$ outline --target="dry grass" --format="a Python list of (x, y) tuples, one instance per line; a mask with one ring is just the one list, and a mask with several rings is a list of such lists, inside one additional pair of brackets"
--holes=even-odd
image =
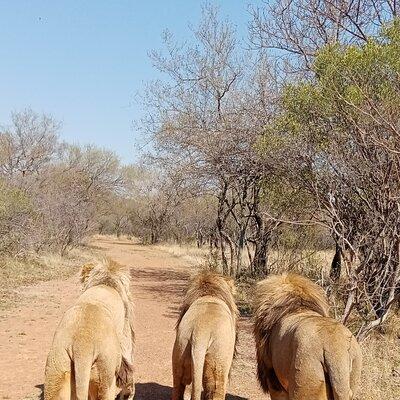
[(400, 340), (399, 336), (400, 316), (395, 316), (391, 319), (390, 323), (395, 329), (384, 334), (376, 334), (368, 338), (362, 343), (363, 357), (363, 373), (360, 388), (356, 398), (358, 400), (376, 400), (380, 399), (391, 400), (396, 400), (400, 399)]
[[(400, 400), (400, 315), (394, 315), (386, 325), (382, 328), (382, 332), (370, 336), (361, 344), (363, 353), (363, 369), (360, 387), (355, 400)], [(312, 263), (310, 263), (308, 269), (306, 263), (302, 262), (294, 266), (283, 263), (285, 262), (277, 263), (272, 266), (272, 273), (281, 273), (288, 270), (305, 275), (322, 284), (328, 275), (327, 268), (329, 265), (332, 255), (327, 252), (319, 252), (313, 255)], [(238, 281), (238, 306), (242, 313), (246, 315), (251, 314), (251, 305), (250, 307), (255, 280), (248, 278)], [(331, 308), (335, 312), (335, 306)], [(270, 255), (273, 259), (274, 254)]]
[[(400, 399), (400, 316), (393, 316), (383, 328), (381, 333), (377, 333), (369, 337), (362, 343), (363, 357), (363, 373), (360, 388), (355, 400), (396, 400)], [(4, 293), (15, 293), (15, 287), (56, 278), (60, 279), (65, 278), (75, 273), (80, 265), (86, 260), (93, 257), (93, 253), (80, 250), (72, 253), (66, 258), (52, 255), (44, 256), (27, 261), (18, 261), (14, 259), (0, 260), (0, 308), (7, 304), (7, 298), (2, 297)], [(332, 252), (325, 251), (315, 252), (305, 252), (296, 256), (282, 254), (275, 250), (270, 256), (271, 272), (278, 273), (288, 269), (305, 275), (320, 282), (326, 275), (332, 256)], [(166, 252), (185, 261), (191, 266), (204, 265), (208, 257), (208, 248), (199, 249), (191, 245), (162, 244), (153, 246), (154, 250)], [(247, 278), (238, 281), (238, 304), (243, 314), (250, 314), (250, 307), (255, 280)]]
[(329, 274), (330, 265), (334, 254), (332, 250), (296, 250), (291, 251), (291, 250), (284, 251), (274, 250), (270, 252), (269, 259), (269, 267), (270, 273), (277, 274), (290, 271), (306, 276), (322, 284)]
[[(302, 250), (294, 249), (293, 251), (289, 250), (271, 250), (269, 256), (269, 265), (270, 273), (278, 274), (284, 271), (290, 271), (305, 275), (317, 281), (324, 280), (329, 273), (330, 266), (333, 256), (333, 251), (329, 250), (313, 251), (315, 250)], [(195, 265), (203, 264), (210, 259), (210, 255), (209, 248), (206, 246), (199, 248), (191, 244), (185, 244), (164, 243), (152, 246), (155, 250), (164, 251), (178, 258), (182, 258), (190, 264)], [(249, 261), (247, 253), (243, 252), (242, 256), (243, 266), (248, 265)], [(229, 258), (229, 251), (226, 256)], [(216, 263), (216, 260), (211, 261)]]
[(16, 302), (20, 297), (18, 289), (20, 287), (54, 279), (65, 279), (77, 272), (79, 267), (87, 260), (91, 258), (91, 251), (87, 249), (75, 249), (66, 256), (62, 257), (56, 254), (32, 255), (21, 259), (9, 256), (2, 256), (0, 259), (0, 310), (7, 308)]
[(165, 244), (155, 245), (151, 247), (157, 250), (163, 251), (175, 257), (182, 258), (186, 262), (191, 265), (199, 265), (204, 263), (208, 256), (209, 252), (207, 247), (199, 248), (195, 246), (188, 244), (180, 245), (176, 244), (164, 243)]

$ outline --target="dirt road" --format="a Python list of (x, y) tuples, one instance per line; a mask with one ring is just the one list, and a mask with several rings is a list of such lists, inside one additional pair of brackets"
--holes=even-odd
[[(181, 297), (191, 270), (181, 258), (177, 258), (165, 252), (126, 241), (101, 238), (93, 243), (110, 257), (121, 263), (131, 267), (132, 281), (132, 292), (135, 304), (135, 325), (137, 337), (136, 354), (136, 391), (135, 400), (169, 400), (171, 395), (171, 353), (174, 340), (174, 326)], [(51, 281), (22, 289), (23, 300), (19, 306), (0, 315), (0, 399), (40, 399), (42, 394), (44, 364), (54, 331), (63, 313), (73, 302), (79, 293), (78, 277), (63, 281)], [(251, 335), (251, 328), (248, 320), (242, 319), (240, 323), (239, 346), (239, 357), (235, 360), (227, 400), (268, 399), (258, 388), (255, 376), (254, 347)]]

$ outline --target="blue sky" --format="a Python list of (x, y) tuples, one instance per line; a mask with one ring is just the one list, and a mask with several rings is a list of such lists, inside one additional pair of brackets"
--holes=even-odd
[[(142, 111), (135, 100), (135, 94), (142, 89), (144, 83), (154, 77), (155, 73), (147, 56), (148, 50), (161, 48), (161, 33), (167, 28), (179, 38), (190, 38), (188, 23), (197, 23), (201, 13), (201, 2), (193, 0), (156, 0), (78, 1), (0, 0), (0, 125), (8, 124), (10, 112), (28, 107), (40, 112), (47, 112), (63, 122), (62, 138), (73, 143), (91, 143), (114, 150), (126, 164), (137, 160), (137, 151), (134, 146), (139, 134), (132, 126), (132, 121), (139, 119)], [(229, 17), (237, 27), (240, 34), (245, 36), (249, 17), (246, 7), (249, 1), (235, 0), (210, 1), (220, 7), (221, 15)]]

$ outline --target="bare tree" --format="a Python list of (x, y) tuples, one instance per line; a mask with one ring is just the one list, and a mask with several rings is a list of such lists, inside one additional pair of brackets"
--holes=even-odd
[(47, 250), (59, 251), (64, 253), (81, 242), (86, 235), (94, 231), (101, 216), (110, 212), (108, 200), (121, 189), (121, 170), (118, 159), (113, 153), (90, 146), (83, 147), (69, 146), (59, 142), (57, 133), (61, 125), (50, 116), (37, 114), (30, 109), (22, 112), (12, 114), (12, 122), (10, 127), (0, 132), (0, 197), (5, 200), (1, 207), (0, 218), (0, 229), (2, 236), (0, 251), (7, 251), (16, 254)]
[[(312, 195), (319, 209), (315, 219), (329, 228), (336, 243), (336, 248), (344, 262), (344, 274), (348, 282), (343, 319), (346, 323), (354, 312), (362, 317), (363, 323), (359, 329), (359, 336), (363, 337), (387, 318), (398, 295), (400, 285), (399, 264), (400, 184), (399, 131), (399, 115), (397, 107), (399, 96), (397, 57), (396, 52), (399, 34), (398, 24), (396, 20), (391, 27), (385, 28), (380, 37), (369, 40), (365, 46), (329, 47), (319, 53), (314, 66), (315, 77), (313, 81), (289, 86), (284, 93), (282, 101), (283, 110), (275, 121), (275, 138), (278, 145), (269, 147), (269, 157), (275, 157), (275, 164), (293, 185), (298, 185)], [(338, 279), (340, 270), (335, 270), (331, 274)], [(269, 135), (267, 130), (265, 141), (267, 149)]]
[[(151, 83), (143, 97), (143, 101), (148, 111), (148, 116), (143, 125), (153, 140), (155, 152), (152, 159), (160, 163), (168, 172), (175, 182), (193, 195), (214, 195), (217, 199), (215, 230), (224, 272), (233, 275), (239, 274), (242, 268), (243, 251), (247, 245), (251, 223), (258, 209), (253, 203), (262, 197), (254, 194), (262, 190), (263, 171), (265, 164), (261, 163), (256, 147), (264, 125), (272, 112), (273, 102), (267, 100), (274, 96), (273, 80), (270, 76), (271, 72), (265, 58), (253, 58), (251, 54), (245, 52), (236, 38), (234, 29), (230, 23), (220, 20), (217, 11), (207, 5), (203, 10), (203, 17), (199, 26), (193, 30), (195, 45), (177, 44), (170, 33), (165, 34), (165, 52), (152, 52), (151, 57), (156, 68), (168, 77), (164, 80)], [(266, 260), (265, 253), (267, 246), (263, 246), (263, 251), (257, 252), (256, 260)], [(253, 235), (253, 241), (267, 240), (268, 235)]]
[(132, 228), (132, 233), (137, 236), (142, 238), (144, 242), (152, 244), (158, 243), (162, 239), (169, 239), (168, 231), (170, 227), (170, 221), (176, 206), (179, 204), (180, 200), (175, 191), (174, 186), (157, 171), (142, 169), (140, 175), (135, 178), (135, 182), (131, 182), (131, 205), (129, 213), (129, 218)]
[(0, 170), (2, 174), (10, 176), (17, 174), (24, 176), (28, 174), (39, 173), (41, 169), (49, 163), (55, 155), (58, 148), (58, 134), (61, 124), (48, 115), (40, 115), (29, 109), (24, 110), (24, 111), (12, 114), (12, 121), (11, 126), (2, 130), (0, 134)]
[(296, 0), (286, 0), (282, 1), (265, 1), (263, 6), (251, 8), (252, 20), (250, 27), (250, 33), (252, 41), (255, 46), (272, 50), (275, 56), (282, 61), (282, 65), (287, 71), (308, 73), (311, 69), (314, 58), (319, 49), (326, 45), (338, 43), (345, 44), (359, 44), (367, 42), (368, 38), (378, 35), (382, 27), (399, 15), (400, 5), (396, 0)]

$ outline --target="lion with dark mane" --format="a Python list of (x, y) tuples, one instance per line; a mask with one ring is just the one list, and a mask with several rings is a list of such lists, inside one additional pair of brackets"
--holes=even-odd
[(284, 274), (280, 276), (271, 276), (257, 284), (255, 296), (254, 309), (255, 319), (254, 332), (256, 343), (258, 370), (258, 379), (264, 391), (269, 393), (272, 400), (353, 400), (360, 378), (362, 359), (360, 347), (356, 340), (349, 330), (339, 322), (329, 317), (328, 300), (322, 288), (306, 278), (292, 274)]
[(133, 307), (130, 292), (130, 279), (129, 270), (109, 259), (97, 264), (87, 264), (82, 267), (81, 274), (81, 280), (83, 287), (83, 292), (75, 303), (64, 315), (55, 333), (52, 346), (48, 356), (45, 371), (44, 400), (64, 400), (71, 399), (84, 400), (91, 399), (113, 400), (117, 397), (132, 399), (134, 394), (133, 371), (133, 352), (134, 340), (133, 317)]
[[(173, 351), (172, 361), (173, 365), (173, 400), (183, 400), (186, 385), (193, 384), (191, 400), (220, 400), (225, 399), (226, 389), (235, 349), (236, 339), (236, 325), (238, 313), (234, 298), (235, 290), (233, 280), (218, 274), (210, 272), (202, 272), (195, 277), (189, 285), (180, 313), (176, 329), (176, 339)], [(203, 398), (201, 395), (203, 386), (204, 392)]]

